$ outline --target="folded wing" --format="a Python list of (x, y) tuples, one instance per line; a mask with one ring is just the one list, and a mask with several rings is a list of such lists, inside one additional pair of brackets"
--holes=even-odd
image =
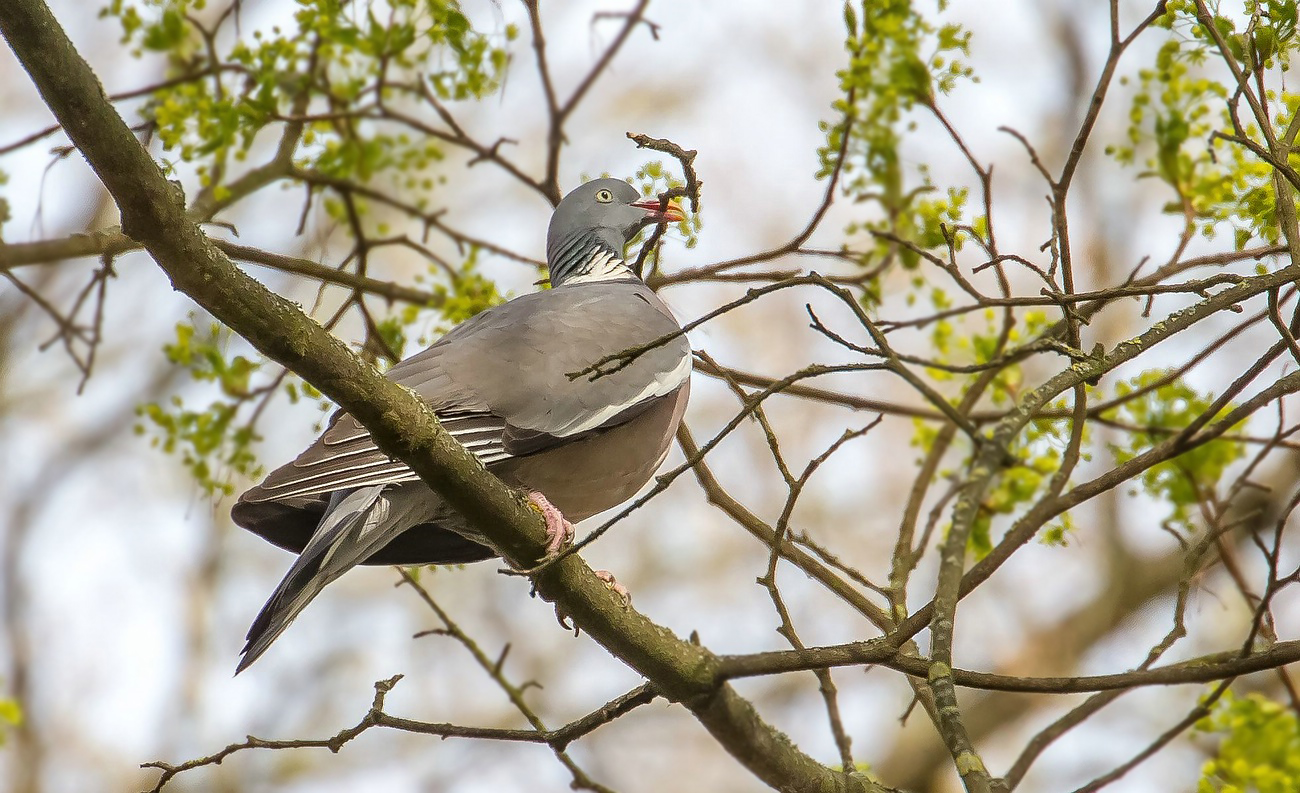
[[(625, 281), (600, 284), (579, 284), (527, 295), (485, 312), (460, 325), (429, 348), (394, 366), (386, 376), (416, 393), (432, 405), (444, 427), (487, 467), (595, 435), (634, 419), (661, 399), (671, 397), (690, 376), (690, 349), (682, 335), (645, 350), (628, 363), (605, 375), (578, 374), (604, 357), (642, 348), (678, 330), (678, 324), (652, 291), (640, 282)], [(406, 465), (379, 450), (364, 427), (347, 413), (337, 413), (326, 432), (294, 461), (272, 472), (261, 484), (243, 495), (233, 515), (243, 526), (239, 506), (269, 502), (316, 505), (334, 491), (414, 481), (419, 479)]]

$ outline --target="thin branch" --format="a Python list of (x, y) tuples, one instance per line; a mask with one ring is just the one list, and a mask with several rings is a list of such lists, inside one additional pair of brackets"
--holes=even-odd
[[(1239, 648), (1203, 656), (1166, 666), (1089, 676), (1039, 677), (994, 674), (956, 668), (950, 673), (957, 686), (992, 691), (1058, 695), (1067, 695), (1131, 689), (1140, 687), (1202, 684), (1274, 669), (1300, 661), (1300, 640), (1277, 643), (1265, 650), (1243, 656)], [(720, 656), (719, 677), (725, 680), (849, 666), (883, 666), (913, 677), (930, 676), (934, 660), (905, 654), (894, 647), (889, 636), (873, 640), (812, 648)]]
[[(0, 30), (50, 107), (118, 203), (125, 232), (143, 244), (176, 286), (265, 354), (297, 372), (363, 423), (380, 449), (405, 463), (484, 535), (498, 552), (518, 567), (532, 566), (544, 555), (544, 521), (439, 426), (428, 405), (413, 394), (386, 380), (290, 303), (262, 289), (210, 245), (186, 213), (183, 199), (106, 101), (94, 74), (41, 0), (10, 0), (0, 5)], [(580, 560), (571, 556), (533, 580), (541, 595), (560, 604), (577, 626), (656, 685), (657, 690), (688, 708), (719, 744), (762, 781), (774, 787), (878, 792), (882, 787), (860, 775), (830, 770), (791, 744), (761, 718), (753, 706), (728, 685), (716, 687), (712, 674), (718, 659), (704, 647), (682, 640), (628, 607)]]

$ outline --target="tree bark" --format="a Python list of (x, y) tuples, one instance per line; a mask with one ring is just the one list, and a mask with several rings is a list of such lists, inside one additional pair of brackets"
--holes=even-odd
[[(440, 427), (431, 409), (409, 392), (388, 381), (293, 305), (238, 270), (187, 216), (183, 190), (167, 178), (117, 114), (95, 76), (41, 0), (5, 0), (0, 3), (0, 30), (66, 132), (112, 195), (119, 208), (124, 233), (147, 250), (177, 288), (272, 359), (292, 370), (358, 419), (370, 431), (378, 447), (403, 462), (482, 531), (509, 563), (530, 568), (542, 559), (544, 522)], [(561, 607), (580, 628), (653, 683), (663, 695), (688, 707), (719, 743), (755, 775), (776, 789), (792, 791), (886, 791), (860, 774), (834, 771), (813, 760), (760, 718), (753, 706), (717, 678), (718, 658), (706, 649), (682, 639), (623, 605), (575, 554), (535, 577), (538, 592)]]

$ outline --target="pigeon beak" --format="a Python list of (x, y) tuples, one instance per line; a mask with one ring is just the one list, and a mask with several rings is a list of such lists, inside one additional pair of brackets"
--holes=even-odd
[(684, 221), (685, 216), (679, 203), (674, 200), (668, 202), (666, 208), (661, 209), (661, 201), (656, 198), (630, 203), (634, 207), (646, 211), (656, 223), (672, 223)]

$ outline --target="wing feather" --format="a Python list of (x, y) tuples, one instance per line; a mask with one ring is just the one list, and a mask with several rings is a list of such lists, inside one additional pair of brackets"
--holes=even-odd
[[(648, 405), (676, 392), (691, 375), (690, 348), (683, 336), (647, 350), (618, 370), (598, 377), (571, 377), (602, 358), (639, 347), (678, 330), (677, 321), (654, 293), (639, 280), (572, 285), (523, 296), (484, 312), (459, 325), (432, 346), (394, 366), (386, 376), (420, 395), (433, 407), (444, 427), (487, 466), (594, 435), (642, 414)], [(241, 501), (273, 501), (322, 495), (341, 489), (414, 481), (417, 475), (376, 448), (363, 425), (340, 411), (324, 434), (294, 461), (272, 472), (263, 483), (244, 494)]]
[[(368, 433), (349, 429), (343, 433), (327, 433), (294, 461), (272, 472), (258, 487), (246, 494), (245, 500), (255, 501), (276, 500), (326, 494), (341, 489), (414, 481), (419, 479), (405, 464), (393, 459), (375, 447)], [(504, 419), (489, 414), (461, 412), (438, 416), (445, 428), (486, 465), (508, 459), (511, 455), (505, 451), (503, 437), (506, 426)], [(347, 414), (339, 414), (331, 430), (344, 423), (360, 426)]]

